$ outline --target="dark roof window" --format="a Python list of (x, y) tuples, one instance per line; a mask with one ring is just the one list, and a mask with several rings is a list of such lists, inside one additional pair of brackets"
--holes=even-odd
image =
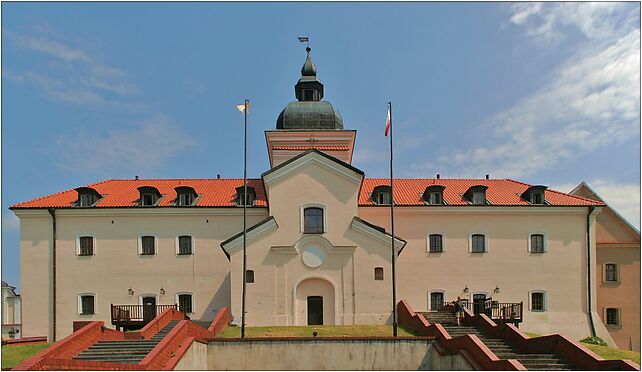
[(155, 206), (158, 202), (162, 195), (160, 193), (155, 187), (147, 186), (143, 186), (138, 188), (140, 195), (139, 202), (138, 206)]
[(78, 199), (74, 205), (76, 207), (90, 207), (95, 205), (98, 200), (102, 198), (102, 196), (95, 189), (87, 187), (80, 187), (75, 189), (78, 194)]
[(176, 194), (177, 192), (177, 197), (175, 201), (175, 205), (180, 206), (192, 206), (195, 200), (198, 196), (195, 191), (192, 187), (184, 186), (180, 186), (175, 188)]
[(484, 205), (488, 204), (486, 197), (486, 191), (488, 187), (483, 185), (474, 185), (469, 188), (463, 195), (466, 200), (470, 203), (474, 205)]
[(236, 199), (236, 203), (239, 207), (244, 205), (244, 201), (245, 199), (245, 205), (249, 206), (253, 206), (256, 198), (256, 192), (254, 188), (249, 186), (247, 186), (247, 194), (244, 199), (244, 197), (243, 196), (244, 192), (244, 188), (245, 187), (241, 186), (236, 188), (237, 195)]
[(426, 187), (425, 191), (422, 196), (422, 198), (427, 204), (434, 205), (441, 205), (445, 204), (443, 196), (443, 192), (446, 187), (439, 185), (434, 185)]
[(372, 198), (375, 203), (381, 205), (391, 205), (391, 187), (387, 185), (379, 185), (381, 186), (376, 186), (373, 190), (372, 194)]
[(522, 193), (521, 197), (528, 202), (534, 205), (543, 205), (547, 204), (545, 198), (545, 191), (547, 188), (547, 186), (539, 185), (531, 186), (523, 193)]

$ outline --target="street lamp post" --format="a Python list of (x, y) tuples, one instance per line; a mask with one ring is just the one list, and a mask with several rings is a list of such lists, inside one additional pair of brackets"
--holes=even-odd
[(243, 112), (244, 116), (244, 154), (243, 177), (243, 200), (242, 198), (243, 206), (243, 270), (242, 275), (243, 279), (242, 296), (242, 305), (241, 328), (241, 338), (245, 338), (246, 296), (246, 286), (247, 280), (246, 276), (247, 270), (246, 265), (247, 258), (246, 253), (247, 213), (247, 120), (249, 105), (249, 100), (246, 99), (243, 105), (237, 105), (237, 109)]

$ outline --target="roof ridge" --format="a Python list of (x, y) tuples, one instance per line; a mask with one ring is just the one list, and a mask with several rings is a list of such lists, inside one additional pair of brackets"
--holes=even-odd
[[(147, 179), (141, 178), (143, 179), (111, 179), (103, 181), (103, 182), (112, 181), (184, 181), (188, 180), (197, 181), (206, 181), (229, 180), (243, 180), (243, 178), (153, 178)], [(261, 178), (247, 178), (247, 180), (261, 180)], [(97, 184), (102, 183), (102, 182), (98, 182)]]

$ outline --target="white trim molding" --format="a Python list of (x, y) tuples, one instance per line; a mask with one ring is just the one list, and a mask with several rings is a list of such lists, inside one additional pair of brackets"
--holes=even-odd
[[(390, 244), (391, 235), (378, 230), (357, 219), (353, 219), (350, 226), (354, 230), (363, 233), (363, 234), (381, 242), (385, 244)], [(406, 242), (395, 237), (394, 242), (395, 250), (400, 251), (406, 244)]]
[(186, 313), (186, 315), (193, 314), (195, 313), (195, 297), (193, 292), (186, 291), (182, 291), (180, 292), (176, 292), (175, 295), (175, 304), (180, 305), (179, 300), (179, 295), (190, 295), (191, 297), (191, 311), (190, 313)]
[[(75, 243), (75, 250), (76, 256), (83, 257), (88, 257), (95, 256), (96, 254), (97, 249), (96, 242), (96, 238), (94, 234), (90, 234), (90, 233), (85, 234), (81, 233), (76, 236)], [(80, 252), (80, 238), (82, 238), (83, 237), (91, 237), (93, 241), (92, 244), (92, 254), (90, 255), (81, 255)]]
[[(446, 251), (445, 236), (442, 231), (429, 231), (426, 235), (426, 253), (437, 254), (442, 253)], [(431, 252), (430, 249), (430, 236), (433, 235), (440, 235), (441, 237), (441, 252)]]
[[(548, 251), (548, 236), (547, 232), (543, 231), (533, 230), (534, 231), (529, 231), (527, 239), (527, 251), (528, 253), (539, 254), (547, 253)], [(531, 248), (532, 239), (531, 241), (531, 239), (532, 235), (536, 235), (538, 234), (543, 236), (543, 252), (533, 252)]]
[(347, 167), (329, 159), (324, 156), (314, 152), (311, 152), (281, 167), (263, 176), (264, 181), (266, 188), (267, 188), (279, 180), (288, 176), (309, 164), (316, 164), (332, 172), (342, 176), (355, 184), (360, 184), (363, 178), (363, 175)]
[[(469, 233), (468, 246), (468, 253), (480, 254), (484, 254), (489, 252), (489, 236), (487, 232), (483, 231), (473, 231)], [(483, 235), (484, 237), (484, 252), (473, 252), (472, 245), (472, 239), (473, 235)]]
[[(175, 236), (175, 254), (178, 256), (187, 256), (194, 255), (195, 253), (195, 239), (193, 234), (189, 233), (180, 233)], [(191, 253), (187, 254), (180, 254), (180, 246), (179, 238), (182, 236), (189, 236), (191, 239)]]
[(447, 291), (444, 289), (431, 289), (428, 291), (427, 298), (427, 307), (428, 311), (436, 311), (439, 309), (432, 309), (432, 305), (431, 296), (432, 293), (441, 293), (443, 297), (443, 301), (445, 304), (448, 300), (447, 299)]
[[(77, 296), (77, 314), (81, 316), (90, 316), (97, 315), (98, 313), (97, 298), (97, 294), (93, 292), (82, 292), (84, 293), (79, 293)], [(94, 312), (91, 314), (83, 314), (82, 311), (82, 297), (84, 297), (85, 296), (89, 296), (93, 297), (94, 301)]]
[(138, 303), (139, 305), (143, 305), (143, 298), (148, 297), (154, 297), (156, 301), (157, 306), (158, 304), (158, 300), (159, 296), (157, 294), (153, 293), (143, 293), (138, 296)]
[[(263, 236), (274, 231), (278, 230), (278, 225), (275, 219), (271, 218), (263, 223), (258, 226), (257, 227), (247, 231), (246, 245), (249, 245), (258, 240)], [(243, 244), (243, 235), (241, 234), (230, 241), (223, 243), (221, 243), (221, 247), (230, 255), (241, 249)]]

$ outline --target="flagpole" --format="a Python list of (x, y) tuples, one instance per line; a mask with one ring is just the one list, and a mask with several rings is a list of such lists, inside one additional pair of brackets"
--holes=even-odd
[(393, 336), (397, 338), (398, 332), (396, 302), (396, 255), (394, 243), (395, 238), (394, 225), (394, 206), (393, 171), (393, 141), (392, 108), (391, 102), (388, 102), (388, 108), (390, 115), (390, 189), (391, 193), (390, 198), (391, 226), (391, 232), (392, 236), (391, 240), (392, 270), (392, 296), (393, 306), (392, 310), (393, 324)]
[(246, 263), (247, 259), (246, 254), (246, 250), (247, 218), (247, 118), (249, 101), (246, 99), (244, 103), (244, 171), (243, 169), (244, 176), (243, 183), (244, 187), (243, 198), (243, 270), (242, 307), (241, 334), (241, 338), (245, 338), (245, 323), (246, 313), (245, 309), (246, 305), (246, 291), (247, 277), (246, 279), (247, 272)]

